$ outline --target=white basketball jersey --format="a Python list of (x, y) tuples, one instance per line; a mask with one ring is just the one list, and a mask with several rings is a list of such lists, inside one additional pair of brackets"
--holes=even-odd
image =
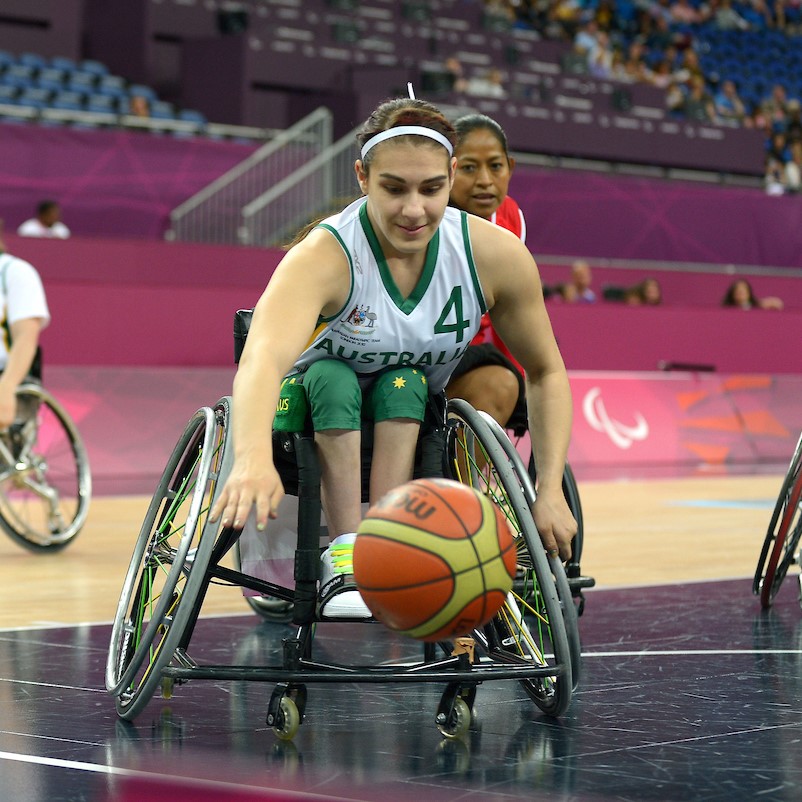
[(350, 293), (344, 307), (334, 317), (321, 319), (309, 345), (296, 362), (295, 368), (300, 371), (321, 358), (336, 358), (349, 364), (358, 375), (363, 386), (370, 382), (371, 375), (395, 366), (415, 366), (423, 371), (433, 393), (442, 390), (478, 328), (486, 305), (473, 260), (465, 212), (448, 207), (437, 232), (429, 244), (422, 274), (415, 288), (407, 298), (402, 297), (391, 275), (376, 235), (368, 218), (366, 205), (367, 199), (363, 197), (320, 224), (337, 238), (349, 260), (351, 279)]

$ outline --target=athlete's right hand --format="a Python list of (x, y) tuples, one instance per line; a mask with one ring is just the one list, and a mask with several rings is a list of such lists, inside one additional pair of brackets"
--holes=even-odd
[(210, 514), (211, 522), (220, 519), (223, 526), (241, 530), (249, 515), (252, 507), (256, 507), (256, 526), (259, 531), (265, 530), (268, 518), (276, 518), (279, 503), (284, 494), (284, 489), (280, 478), (272, 462), (255, 469), (246, 465), (244, 461), (235, 461), (233, 468)]

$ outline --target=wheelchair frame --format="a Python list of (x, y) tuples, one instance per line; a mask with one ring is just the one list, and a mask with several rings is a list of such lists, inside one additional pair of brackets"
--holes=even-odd
[[(800, 435), (776, 502), (760, 554), (753, 582), (753, 593), (759, 595), (762, 608), (770, 608), (790, 566), (802, 563), (802, 557), (798, 551), (799, 543), (802, 536), (802, 435)], [(802, 603), (802, 574), (798, 577), (800, 585), (800, 603)]]
[(0, 434), (0, 527), (17, 543), (33, 552), (51, 552), (61, 550), (76, 537), (86, 521), (91, 497), (91, 474), (87, 452), (76, 426), (62, 405), (33, 377), (18, 386), (16, 392), (17, 420)]
[[(313, 652), (320, 560), (320, 470), (311, 434), (278, 434), (277, 449), (294, 457), (298, 470), (298, 545), (295, 556), (295, 588), (281, 586), (220, 565), (237, 541), (241, 532), (208, 522), (208, 512), (230, 468), (232, 457), (229, 437), (230, 399), (223, 397), (213, 409), (207, 406), (194, 413), (173, 451), (149, 507), (129, 567), (113, 625), (106, 671), (106, 684), (120, 717), (131, 720), (142, 710), (158, 687), (169, 698), (175, 685), (192, 679), (251, 680), (276, 683), (268, 704), (266, 721), (279, 738), (293, 738), (303, 718), (309, 683), (348, 682), (388, 683), (433, 682), (446, 684), (435, 715), (435, 724), (446, 739), (461, 737), (469, 729), (478, 685), (484, 681), (516, 679), (543, 714), (559, 717), (569, 706), (579, 665), (575, 609), (560, 560), (547, 557), (531, 516), (526, 487), (532, 485), (518, 457), (505, 449), (500, 436), (466, 402), (452, 401), (443, 420), (445, 475), (491, 494), (515, 528), (519, 570), (511, 593), (497, 616), (467, 639), (423, 645), (421, 658), (372, 666), (315, 660)], [(280, 659), (274, 665), (203, 665), (188, 654), (190, 643), (210, 583), (232, 584), (292, 605), (295, 635), (284, 639)], [(374, 626), (378, 624), (350, 621), (351, 625)]]

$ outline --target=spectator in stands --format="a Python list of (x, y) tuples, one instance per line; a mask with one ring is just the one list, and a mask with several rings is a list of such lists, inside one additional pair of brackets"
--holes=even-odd
[(585, 54), (589, 64), (594, 58), (599, 45), (598, 38), (599, 29), (596, 20), (592, 18), (583, 23), (578, 30), (573, 40), (574, 49)]
[(787, 143), (791, 146), (796, 142), (802, 142), (802, 105), (798, 99), (794, 98), (789, 100), (786, 106), (785, 134)]
[(662, 304), (662, 292), (659, 282), (654, 278), (647, 278), (642, 281), (628, 288), (624, 292), (624, 302), (629, 305), (652, 305), (654, 306)]
[(730, 80), (726, 80), (722, 82), (719, 92), (715, 95), (714, 100), (715, 113), (720, 120), (729, 121), (735, 123), (742, 123), (746, 115), (746, 108), (738, 93), (734, 81)]
[(550, 38), (572, 40), (582, 19), (582, 4), (577, 0), (553, 0), (549, 4), (547, 15), (548, 21), (545, 33)]
[(787, 142), (786, 135), (781, 131), (775, 131), (769, 141), (766, 154), (766, 192), (773, 195), (799, 192), (801, 179), (799, 164)]
[(670, 7), (672, 21), (677, 24), (684, 25), (697, 25), (705, 21), (705, 16), (700, 10), (696, 8), (687, 0), (674, 0)]
[[(453, 123), (458, 138), (454, 153), (458, 161), (450, 197), (451, 205), (496, 224), (510, 231), (525, 242), (526, 228), (523, 214), (517, 204), (508, 194), (508, 186), (516, 162), (509, 154), (505, 132), (495, 120), (484, 115), (472, 114), (460, 118)], [(523, 379), (519, 366), (493, 328), (489, 315), (484, 314), (480, 329), (455, 370), (446, 389), (447, 396), (465, 399), (475, 407), (489, 413), (500, 425), (515, 428), (526, 425), (526, 410)]]
[(142, 95), (132, 95), (129, 99), (128, 113), (129, 115), (141, 118), (146, 118), (150, 117), (150, 106), (147, 98)]
[(592, 76), (603, 79), (615, 78), (614, 69), (614, 51), (611, 47), (609, 37), (607, 33), (600, 30), (597, 36), (598, 41), (598, 45), (593, 55), (589, 56), (588, 64), (589, 72)]
[(0, 429), (4, 429), (13, 423), (16, 415), (16, 392), (18, 385), (31, 374), (38, 348), (40, 332), (50, 323), (50, 315), (41, 279), (35, 268), (27, 262), (6, 253), (0, 227), (0, 303), (8, 334), (0, 340)]
[(501, 70), (497, 68), (490, 68), (484, 75), (475, 77), (469, 79), (465, 88), (465, 93), (474, 96), (500, 98), (504, 98), (507, 94), (503, 84), (503, 79)]
[(549, 291), (549, 298), (559, 302), (572, 304), (578, 302), (578, 293), (576, 285), (570, 282), (565, 282), (556, 284)]
[(655, 86), (662, 89), (668, 89), (671, 85), (675, 83), (672, 64), (668, 58), (662, 58), (656, 64), (653, 69), (649, 81)]
[(782, 84), (777, 83), (772, 86), (771, 93), (761, 101), (760, 107), (762, 113), (770, 125), (784, 122), (787, 112), (787, 106), (788, 100), (785, 88)]
[(668, 51), (675, 41), (675, 35), (671, 27), (669, 20), (662, 16), (654, 17), (647, 14), (643, 16), (642, 29), (639, 35), (644, 41), (647, 48), (650, 52), (663, 53), (671, 64), (673, 72), (673, 64), (669, 55)]
[(651, 76), (651, 71), (644, 60), (645, 48), (641, 42), (636, 40), (631, 42), (628, 48), (623, 67), (626, 79), (633, 82), (648, 81)]
[(466, 90), (467, 82), (462, 64), (457, 57), (453, 56), (446, 59), (444, 63), (445, 71), (450, 77), (449, 79), (451, 84), (450, 91), (456, 93), (462, 93)]
[(732, 0), (711, 0), (710, 4), (712, 20), (715, 27), (721, 30), (746, 30), (750, 28), (749, 22), (740, 15), (732, 5)]
[(597, 299), (596, 294), (592, 288), (592, 272), (588, 263), (583, 260), (576, 260), (571, 267), (571, 280), (570, 284), (574, 290), (563, 293), (563, 299), (568, 302), (583, 303), (594, 303)]
[(69, 238), (71, 233), (68, 227), (60, 221), (61, 211), (60, 206), (55, 200), (43, 200), (37, 205), (36, 216), (22, 223), (17, 230), (17, 235), (28, 237), (52, 238), (63, 239)]
[(715, 120), (715, 108), (713, 100), (707, 90), (704, 79), (698, 75), (693, 75), (690, 80), (688, 93), (684, 101), (682, 108), (683, 115), (688, 119), (700, 122), (711, 122)]
[(722, 306), (727, 307), (735, 307), (747, 310), (759, 308), (760, 309), (767, 309), (782, 310), (784, 305), (781, 299), (773, 296), (768, 296), (761, 299), (756, 296), (750, 282), (745, 279), (737, 279), (729, 286), (722, 302)]

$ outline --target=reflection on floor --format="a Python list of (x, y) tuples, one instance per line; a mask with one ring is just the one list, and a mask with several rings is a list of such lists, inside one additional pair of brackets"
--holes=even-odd
[[(505, 681), (481, 685), (476, 704), (481, 726), (464, 741), (443, 741), (432, 720), (443, 687), (424, 685), (310, 685), (306, 718), (293, 742), (280, 742), (264, 723), (270, 684), (197, 680), (176, 688), (172, 700), (153, 699), (133, 724), (118, 720), (102, 682), (110, 628), (104, 626), (0, 632), (0, 771), (3, 799), (57, 802), (61, 800), (287, 800), (291, 799), (414, 800), (782, 800), (798, 799), (802, 782), (802, 621), (795, 578), (788, 577), (772, 610), (763, 614), (747, 580), (589, 592), (580, 626), (583, 638), (583, 678), (568, 714), (559, 723), (542, 718), (517, 684)], [(277, 648), (288, 628), (246, 615), (200, 621), (191, 645), (208, 661), (259, 664), (260, 656)], [(375, 625), (327, 624), (319, 627), (316, 645), (322, 653), (380, 660), (393, 650), (411, 647)]]

